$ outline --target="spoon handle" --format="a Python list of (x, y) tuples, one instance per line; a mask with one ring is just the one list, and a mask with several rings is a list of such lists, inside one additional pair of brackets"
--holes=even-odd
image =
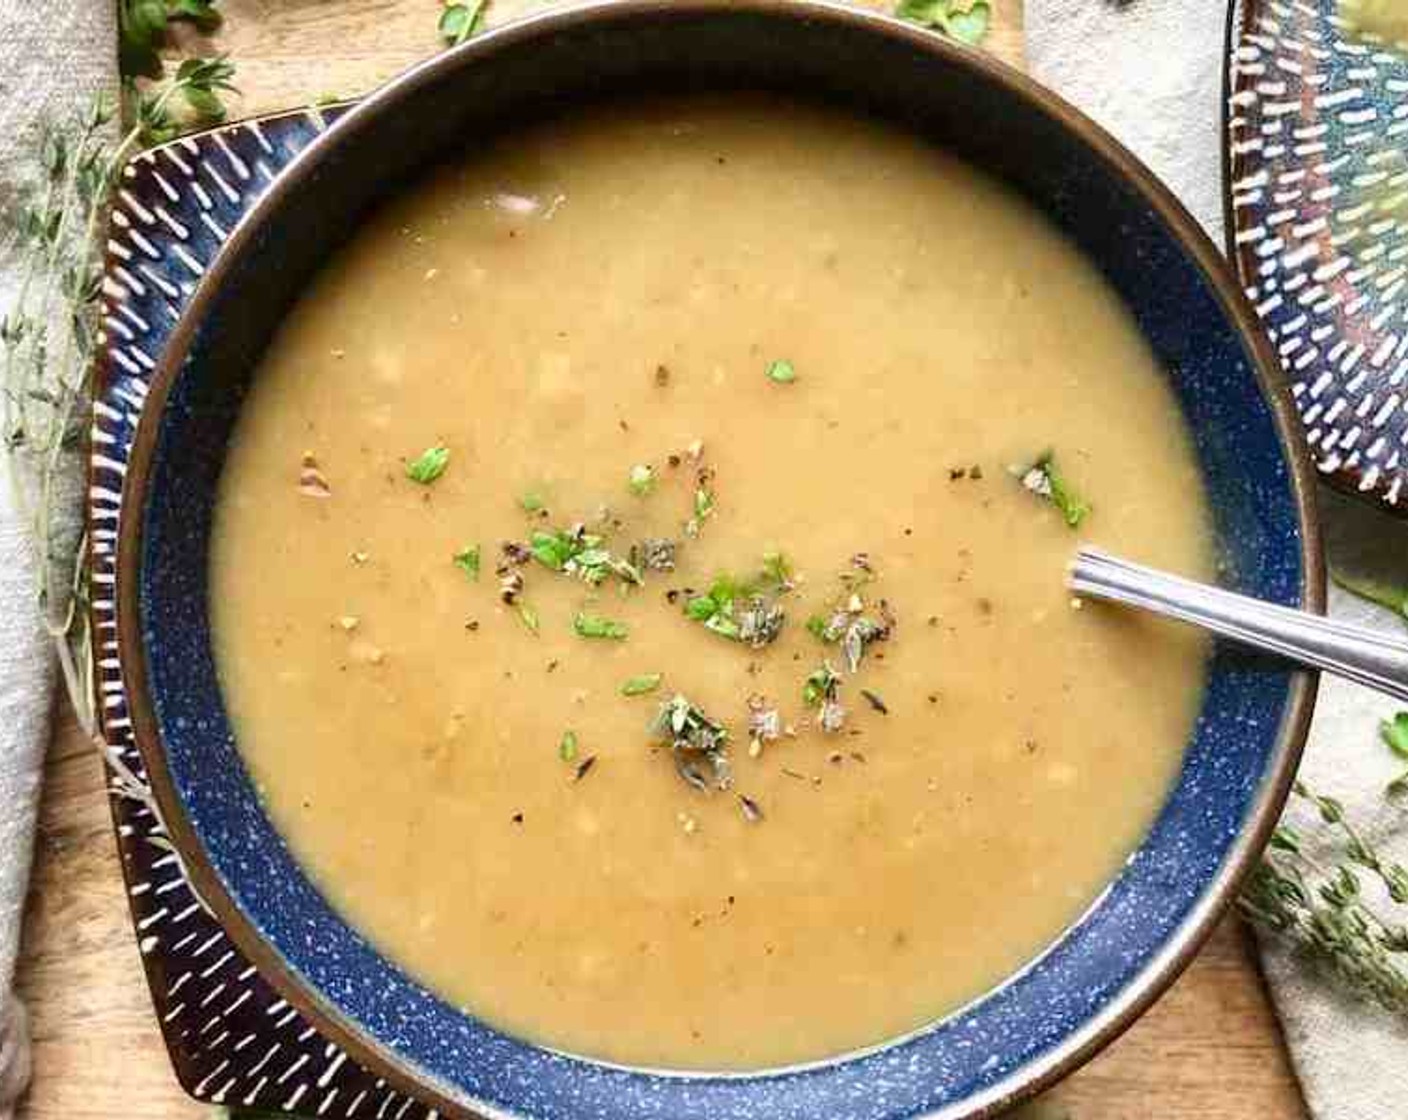
[(1408, 703), (1408, 643), (1379, 632), (1262, 601), (1139, 565), (1083, 545), (1077, 552), (1069, 574), (1069, 587), (1078, 595), (1124, 603), (1189, 623), (1244, 644), (1331, 672)]

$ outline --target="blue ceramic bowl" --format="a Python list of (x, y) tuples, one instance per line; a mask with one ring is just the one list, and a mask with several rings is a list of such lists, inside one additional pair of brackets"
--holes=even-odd
[(1190, 959), (1271, 831), (1303, 743), (1316, 681), (1281, 664), (1219, 648), (1181, 776), (1147, 839), (1087, 914), (1024, 972), (956, 1014), (884, 1047), (811, 1065), (747, 1075), (688, 1075), (611, 1066), (549, 1051), (503, 1034), (438, 1000), (382, 957), (336, 914), (297, 865), (262, 809), (238, 755), (216, 675), (207, 614), (209, 536), (218, 477), (252, 369), (291, 301), (367, 210), (436, 160), (483, 136), (585, 100), (679, 89), (762, 87), (840, 103), (905, 125), (1012, 184), (1079, 244), (1121, 294), (1155, 350), (1193, 431), (1228, 586), (1275, 602), (1321, 610), (1323, 575), (1306, 454), (1273, 358), (1218, 254), (1176, 202), (1114, 141), (1057, 99), (988, 58), (887, 18), (792, 0), (628, 0), (564, 11), (487, 33), (407, 74), (346, 115), (292, 163), (238, 227), (200, 285), (154, 379), (127, 474), (118, 581), (122, 657), (129, 679), (134, 727), (169, 830), (196, 884), (245, 955), (332, 1040), (442, 1113), (642, 1120), (827, 1120), (985, 1116), (1073, 1069), (1144, 1010)]

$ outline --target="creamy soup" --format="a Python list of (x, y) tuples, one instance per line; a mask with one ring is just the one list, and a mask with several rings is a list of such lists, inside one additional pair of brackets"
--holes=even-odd
[(598, 110), (502, 140), (441, 171), (369, 220), (291, 312), (259, 370), (224, 475), (213, 561), (217, 661), (240, 747), (274, 822), (334, 907), (410, 974), (456, 1005), (526, 1039), (609, 1060), (681, 1067), (757, 1068), (875, 1044), (943, 1016), (1027, 963), (1092, 903), (1148, 829), (1177, 770), (1202, 691), (1206, 649), (1189, 633), (1069, 598), (1063, 572), (1079, 539), (1195, 576), (1210, 571), (1208, 519), (1187, 433), (1147, 345), (1098, 272), (1027, 204), (961, 162), (889, 127), (757, 97)]

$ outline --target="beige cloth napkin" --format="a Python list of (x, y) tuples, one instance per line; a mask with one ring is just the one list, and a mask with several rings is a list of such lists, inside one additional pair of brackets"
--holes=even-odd
[[(1170, 185), (1218, 244), (1223, 245), (1220, 146), (1223, 46), (1227, 0), (1027, 0), (1027, 53), (1032, 72), (1108, 128)], [(1265, 972), (1306, 1099), (1316, 1120), (1397, 1120), (1408, 1115), (1408, 1023), (1350, 999), (1273, 939), (1261, 945)], [(1381, 792), (1397, 767), (1377, 738), (1377, 725), (1396, 705), (1367, 690), (1328, 678), (1323, 681), (1302, 774), (1315, 789), (1341, 799), (1355, 819), (1375, 822), (1371, 835), (1387, 854), (1408, 862), (1408, 831), (1404, 814), (1385, 806)], [(1408, 527), (1373, 509), (1323, 493), (1329, 562), (1339, 568), (1408, 582)], [(1329, 612), (1336, 617), (1378, 625), (1406, 637), (1402, 621), (1333, 589)]]
[[(7, 467), (0, 456), (0, 1120), (11, 1120), (13, 1103), (29, 1078), (28, 1043), (24, 1011), (10, 991), (21, 928), (21, 911), (27, 887), (44, 747), (47, 742), (55, 676), (52, 652), (40, 627), (35, 598), (34, 559), (13, 508)], [(0, 207), (13, 207), (24, 178), (31, 173), (35, 130), (46, 117), (61, 119), (87, 103), (98, 89), (116, 90), (116, 4), (91, 0), (49, 0), (38, 7), (15, 0), (0, 0)], [(10, 307), (17, 281), (14, 255), (7, 245), (0, 249), (0, 310)]]

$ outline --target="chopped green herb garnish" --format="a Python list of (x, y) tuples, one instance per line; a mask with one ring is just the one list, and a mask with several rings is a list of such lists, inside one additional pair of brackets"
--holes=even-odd
[(766, 372), (767, 377), (774, 383), (785, 384), (794, 382), (797, 376), (794, 366), (790, 361), (782, 360), (775, 360), (768, 365)]
[(823, 662), (822, 666), (808, 675), (803, 687), (803, 700), (806, 706), (818, 708), (818, 724), (825, 733), (837, 733), (845, 723), (846, 711), (839, 701), (840, 676), (828, 662)]
[(987, 35), (991, 22), (991, 5), (989, 0), (901, 0), (894, 13), (900, 18), (933, 29), (967, 45), (979, 45)]
[(1390, 720), (1383, 721), (1380, 726), (1381, 737), (1387, 746), (1399, 757), (1408, 758), (1408, 711), (1400, 711)]
[(454, 2), (448, 0), (438, 22), (438, 30), (443, 40), (448, 44), (453, 46), (462, 43), (477, 31), (482, 24), (488, 0), (469, 0), (469, 2)]
[(711, 469), (700, 467), (696, 477), (696, 486), (693, 497), (693, 514), (684, 527), (685, 535), (691, 538), (697, 537), (702, 529), (703, 522), (712, 516), (716, 507), (716, 498), (712, 487), (713, 473)]
[(516, 607), (517, 613), (522, 623), (532, 634), (537, 635), (540, 629), (540, 617), (536, 609), (526, 602), (517, 602)]
[(676, 694), (662, 703), (648, 729), (654, 737), (670, 745), (677, 772), (686, 783), (700, 790), (708, 790), (711, 784), (698, 766), (705, 762), (712, 770), (713, 786), (721, 790), (728, 789), (732, 781), (727, 755), (728, 732), (724, 726), (712, 720), (698, 707), (681, 694)]
[(579, 539), (566, 532), (552, 532), (539, 530), (532, 533), (528, 544), (533, 556), (538, 562), (555, 571), (561, 571), (569, 561), (582, 550), (584, 538)]
[(576, 634), (581, 637), (591, 639), (623, 640), (629, 635), (629, 629), (625, 623), (599, 616), (579, 612), (574, 619), (573, 627)]
[(519, 504), (523, 511), (530, 514), (538, 514), (546, 509), (545, 499), (535, 491), (527, 491), (519, 497)]
[(1393, 611), (1408, 619), (1408, 589), (1374, 579), (1353, 576), (1333, 568), (1330, 572), (1333, 582), (1341, 588), (1361, 598)]
[(446, 447), (437, 445), (426, 449), (418, 457), (407, 464), (406, 473), (411, 480), (423, 485), (431, 484), (443, 475), (448, 465), (450, 453)]
[(839, 685), (840, 677), (828, 662), (824, 662), (821, 667), (809, 674), (805, 681), (802, 694), (804, 703), (811, 708), (817, 706), (829, 695), (834, 695)]
[(570, 530), (536, 531), (530, 536), (529, 548), (533, 557), (546, 567), (575, 576), (596, 587), (612, 573), (627, 584), (641, 584), (642, 576), (638, 568), (630, 561), (616, 556), (602, 546), (603, 538), (599, 535), (586, 532), (585, 527), (579, 525)]
[(684, 605), (684, 613), (691, 620), (702, 623), (705, 628), (730, 640), (741, 641), (741, 629), (734, 615), (735, 601), (741, 590), (730, 576), (720, 575), (714, 581), (708, 593), (691, 597)]
[(889, 640), (897, 623), (886, 599), (868, 600), (861, 594), (876, 576), (868, 555), (858, 554), (851, 560), (851, 568), (840, 576), (843, 592), (829, 615), (812, 615), (806, 623), (807, 630), (823, 643), (840, 645), (848, 671), (855, 673), (870, 645)]
[[(758, 648), (768, 645), (779, 636), (785, 621), (785, 612), (775, 594), (768, 592), (765, 585), (776, 580), (766, 571), (761, 577), (744, 582), (727, 575), (718, 575), (707, 593), (692, 596), (685, 601), (683, 611), (687, 617), (720, 636)], [(791, 584), (780, 584), (780, 590), (787, 590)]]
[(695, 621), (704, 621), (714, 616), (721, 609), (711, 595), (694, 596), (686, 602), (684, 610), (687, 617)]
[(663, 674), (657, 672), (629, 677), (621, 686), (620, 691), (622, 695), (632, 697), (647, 694), (658, 689), (663, 679)]
[(469, 578), (477, 581), (480, 573), (481, 557), (479, 545), (467, 546), (454, 554), (452, 561), (454, 565), (464, 571)]
[(1054, 453), (1048, 450), (1020, 474), (1021, 483), (1025, 488), (1054, 505), (1069, 527), (1077, 528), (1092, 509), (1072, 488), (1056, 467)]
[(578, 751), (578, 737), (575, 731), (569, 729), (563, 733), (559, 744), (558, 753), (561, 760), (565, 762), (571, 762), (576, 758)]
[(632, 494), (638, 497), (647, 497), (653, 490), (656, 483), (656, 474), (653, 467), (647, 464), (637, 464), (631, 468), (628, 479), (628, 487)]

